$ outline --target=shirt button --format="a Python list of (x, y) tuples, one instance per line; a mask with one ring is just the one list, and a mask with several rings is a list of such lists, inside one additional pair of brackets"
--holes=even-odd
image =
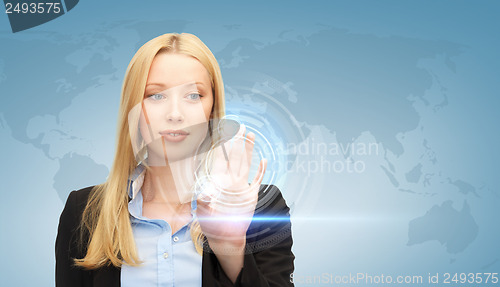
[(167, 252), (164, 252), (163, 255), (164, 259), (167, 259), (169, 255)]
[(176, 235), (173, 239), (174, 242), (178, 242), (179, 239)]

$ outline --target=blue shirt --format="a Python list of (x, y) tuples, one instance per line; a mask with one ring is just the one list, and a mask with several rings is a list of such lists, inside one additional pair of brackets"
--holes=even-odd
[[(123, 263), (121, 270), (121, 286), (134, 286), (149, 287), (168, 286), (197, 287), (201, 286), (202, 266), (202, 257), (196, 250), (190, 235), (189, 222), (173, 234), (170, 226), (166, 221), (159, 219), (150, 219), (142, 216), (143, 199), (141, 189), (144, 180), (145, 170), (144, 166), (139, 165), (131, 176), (129, 195), (132, 200), (128, 204), (133, 233), (137, 248), (139, 257), (144, 263), (138, 267), (132, 267)], [(192, 221), (195, 215), (196, 203), (194, 199), (191, 203), (191, 209)]]

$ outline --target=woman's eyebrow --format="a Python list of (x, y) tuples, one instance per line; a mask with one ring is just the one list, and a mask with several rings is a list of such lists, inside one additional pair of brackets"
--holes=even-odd
[(165, 87), (165, 85), (160, 83), (150, 83), (146, 85), (146, 87), (151, 86), (161, 86)]
[[(146, 87), (152, 86), (156, 86), (167, 87), (165, 84), (161, 83), (150, 83), (146, 84)], [(203, 87), (206, 85), (202, 82), (194, 82), (194, 84), (199, 85)], [(189, 82), (189, 83), (179, 85), (177, 86), (192, 85), (193, 83), (193, 82)]]
[(197, 85), (205, 86), (204, 83), (200, 82), (195, 82), (196, 86)]

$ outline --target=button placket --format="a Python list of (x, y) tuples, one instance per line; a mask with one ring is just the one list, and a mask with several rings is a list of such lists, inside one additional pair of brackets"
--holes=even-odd
[(171, 236), (171, 232), (168, 224), (161, 224), (164, 226), (162, 226), (164, 231), (162, 235), (160, 237), (158, 243), (158, 249), (164, 251), (159, 254), (163, 260), (168, 260), (172, 253), (171, 247), (172, 249)]

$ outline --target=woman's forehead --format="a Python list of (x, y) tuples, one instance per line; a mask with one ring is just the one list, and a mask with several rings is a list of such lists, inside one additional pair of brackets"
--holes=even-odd
[(187, 55), (177, 54), (166, 54), (162, 53), (157, 55), (154, 59), (149, 72), (146, 87), (153, 86), (159, 86), (164, 89), (173, 87), (188, 83), (196, 83), (201, 87), (211, 86), (209, 73), (203, 65), (196, 59)]

